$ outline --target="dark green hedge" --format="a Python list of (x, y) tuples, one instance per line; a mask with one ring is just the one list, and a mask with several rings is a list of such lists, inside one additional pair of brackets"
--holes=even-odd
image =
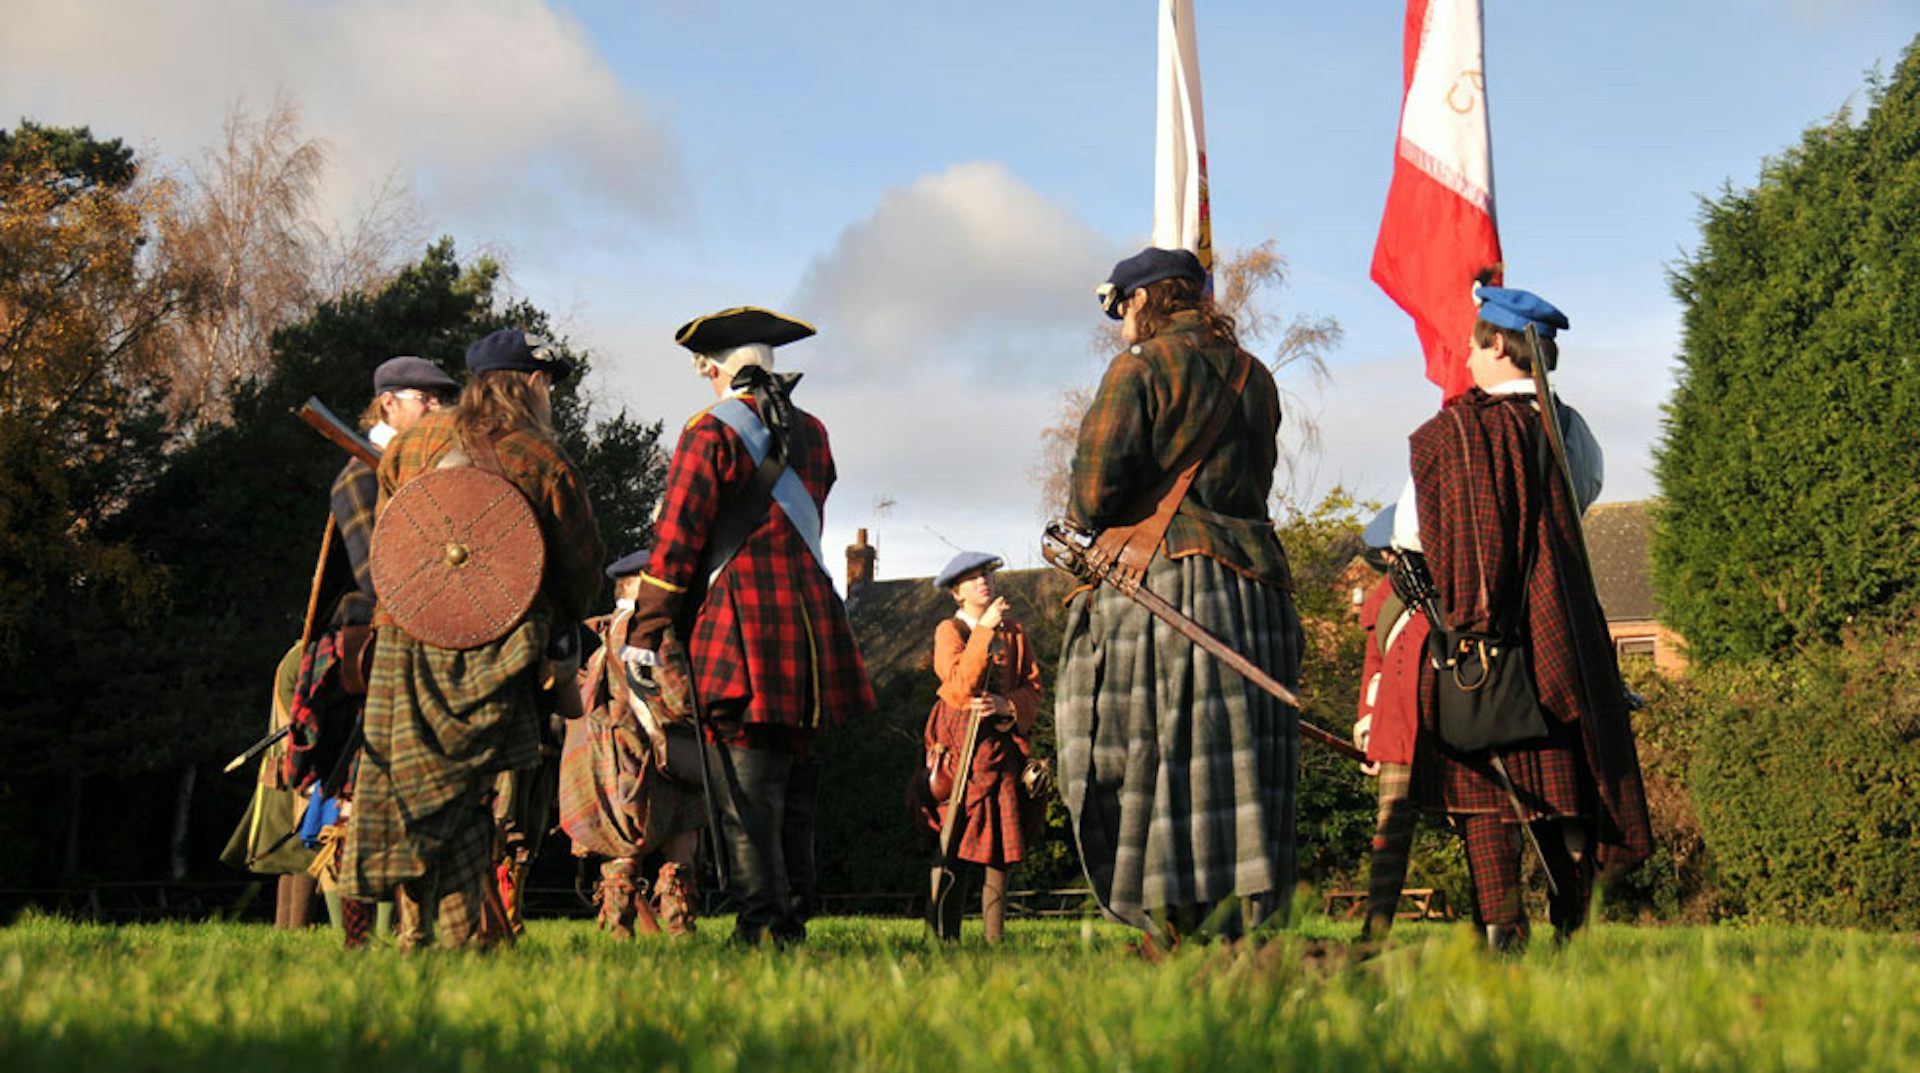
[(1920, 903), (1911, 886), (1920, 869), (1920, 634), (1861, 633), (1806, 650), (1791, 661), (1708, 670), (1691, 687), (1703, 700), (1691, 772), (1692, 796), (1727, 906), (1757, 920), (1911, 929), (1920, 926)]
[(1672, 291), (1683, 307), (1684, 337), (1656, 469), (1664, 501), (1653, 548), (1656, 581), (1669, 623), (1686, 636), (1700, 662), (1778, 656), (1811, 641), (1833, 641), (1850, 622), (1900, 620), (1920, 602), (1920, 486), (1902, 476), (1920, 449), (1920, 226), (1920, 49), (1910, 45), (1890, 76), (1869, 78), (1864, 116), (1842, 113), (1807, 130), (1800, 143), (1764, 163), (1752, 189), (1726, 189), (1700, 207), (1701, 244), (1672, 270)]

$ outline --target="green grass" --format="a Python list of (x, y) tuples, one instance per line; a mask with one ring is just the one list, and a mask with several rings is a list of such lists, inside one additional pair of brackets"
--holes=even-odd
[(915, 922), (845, 918), (816, 921), (808, 947), (786, 952), (729, 948), (725, 919), (707, 920), (695, 941), (612, 943), (583, 922), (535, 921), (517, 949), (484, 955), (342, 951), (324, 929), (296, 935), (240, 924), (89, 926), (31, 917), (0, 931), (0, 1069), (8, 1070), (469, 1070), (814, 1069), (1017, 1070), (1716, 1070), (1911, 1070), (1920, 1046), (1920, 946), (1912, 936), (1789, 929), (1596, 929), (1564, 952), (1542, 942), (1520, 960), (1491, 959), (1476, 951), (1467, 927), (1403, 928), (1385, 955), (1357, 964), (1306, 936), (1347, 936), (1349, 929), (1317, 920), (1256, 950), (1194, 949), (1156, 966), (1130, 955), (1124, 929), (1082, 922), (1014, 922), (1005, 947), (988, 950), (975, 935), (951, 950), (927, 943)]

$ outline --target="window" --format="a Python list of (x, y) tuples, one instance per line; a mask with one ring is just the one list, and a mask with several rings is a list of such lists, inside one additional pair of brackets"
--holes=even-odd
[(1645, 636), (1623, 636), (1616, 639), (1616, 654), (1623, 659), (1635, 658), (1654, 659), (1656, 652), (1656, 638), (1650, 635)]

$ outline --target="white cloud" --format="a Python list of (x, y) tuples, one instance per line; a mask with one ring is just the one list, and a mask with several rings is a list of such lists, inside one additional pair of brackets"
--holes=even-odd
[[(819, 338), (799, 345), (783, 366), (810, 373), (796, 398), (828, 423), (842, 480), (829, 507), (829, 542), (844, 545), (859, 525), (880, 530), (882, 577), (930, 575), (953, 553), (947, 542), (996, 552), (1023, 563), (1037, 540), (1038, 495), (1027, 474), (1037, 455), (1039, 429), (1051, 421), (1061, 388), (1098, 376), (1086, 346), (1100, 314), (1090, 292), (1117, 255), (1113, 244), (995, 163), (967, 163), (886, 192), (868, 217), (853, 224), (804, 274), (794, 308), (821, 329)], [(896, 502), (889, 518), (874, 509), (883, 496)]]
[(28, 0), (14, 4), (0, 42), (0, 97), (19, 113), (48, 123), (77, 124), (182, 158), (215, 141), (228, 108), (241, 96), (257, 111), (279, 92), (294, 94), (305, 105), (309, 133), (326, 139), (333, 163), (328, 201), (341, 210), (392, 173), (413, 184), (441, 225), (488, 224), (489, 235), (516, 221), (549, 225), (594, 217), (599, 230), (662, 218), (679, 190), (675, 155), (666, 129), (650, 108), (623, 88), (576, 21), (539, 0), (344, 0), (338, 3), (263, 4), (242, 0), (175, 0), (165, 3)]
[(837, 352), (863, 368), (909, 360), (917, 352), (937, 351), (979, 366), (1005, 372), (1028, 368), (1040, 355), (1021, 349), (1023, 332), (1073, 330), (1098, 316), (1091, 290), (1115, 260), (1116, 248), (1062, 207), (1052, 203), (996, 162), (961, 164), (885, 193), (871, 215), (844, 230), (833, 249), (805, 272), (796, 304), (803, 312), (832, 327)]

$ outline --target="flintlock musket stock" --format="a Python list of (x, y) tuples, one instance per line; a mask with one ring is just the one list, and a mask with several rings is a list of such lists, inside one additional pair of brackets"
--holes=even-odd
[(377, 469), (380, 463), (381, 451), (335, 414), (316, 397), (311, 396), (295, 411), (296, 415), (329, 440), (369, 467)]

